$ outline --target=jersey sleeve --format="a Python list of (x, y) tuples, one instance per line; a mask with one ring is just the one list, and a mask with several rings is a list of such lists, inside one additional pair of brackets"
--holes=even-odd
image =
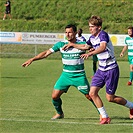
[(102, 32), (100, 36), (100, 42), (104, 42), (108, 43), (109, 41), (109, 37), (107, 33), (106, 32)]
[(86, 44), (92, 47), (92, 44), (89, 37), (89, 40), (85, 43), (88, 43)]
[(52, 48), (50, 48), (51, 53), (52, 52), (56, 52), (61, 50), (59, 49), (64, 46), (64, 43), (62, 42), (56, 42), (58, 43), (54, 44)]
[(127, 36), (125, 39), (125, 43), (127, 46)]
[(83, 41), (87, 42), (86, 41), (86, 40), (83, 36)]

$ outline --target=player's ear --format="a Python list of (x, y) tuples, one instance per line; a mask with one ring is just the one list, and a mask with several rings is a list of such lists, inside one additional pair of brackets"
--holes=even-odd
[(101, 30), (102, 27), (100, 25), (98, 29)]

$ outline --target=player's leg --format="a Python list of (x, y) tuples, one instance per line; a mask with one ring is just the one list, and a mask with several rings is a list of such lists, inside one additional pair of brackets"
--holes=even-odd
[(5, 12), (3, 19), (4, 21), (6, 18), (6, 14)]
[[(101, 116), (100, 123), (101, 124), (108, 124), (111, 122), (107, 120), (109, 119), (109, 118), (107, 113), (105, 109), (102, 101), (99, 95), (98, 94), (98, 93), (100, 89), (99, 87), (91, 86), (90, 91), (90, 93), (89, 93), (95, 104), (98, 109), (99, 112)], [(102, 121), (103, 119), (104, 121), (105, 122)]]
[(74, 76), (77, 78), (72, 77), (74, 78), (70, 79), (73, 81), (73, 85), (83, 94), (84, 94), (86, 98), (90, 101), (91, 101), (91, 102), (94, 106), (98, 112), (99, 114), (99, 111), (98, 111), (96, 106), (90, 96), (89, 97), (90, 86), (85, 73), (81, 73)]
[(125, 106), (131, 109), (133, 108), (133, 103), (131, 102), (130, 102), (122, 97), (114, 95), (111, 95), (106, 93), (106, 97), (109, 102), (117, 103), (117, 104)]
[(7, 19), (6, 18), (6, 14), (7, 16), (8, 12), (6, 9), (4, 15), (3, 20)]
[(133, 119), (133, 103), (127, 100), (122, 97), (119, 96), (106, 94), (106, 97), (109, 102), (112, 102), (117, 104), (122, 105), (130, 109), (130, 114), (129, 115), (130, 119)]
[(8, 15), (11, 21), (11, 14), (8, 14)]
[[(91, 101), (91, 102), (97, 110), (99, 114), (100, 114), (100, 113), (97, 108), (97, 107), (93, 101), (89, 94), (89, 91), (88, 94), (84, 94), (86, 98), (90, 101)], [(83, 92), (82, 91), (82, 93), (83, 93)]]
[(127, 84), (127, 85), (131, 86), (129, 85), (132, 85), (133, 75), (133, 57), (132, 56), (128, 56), (128, 58), (130, 66), (130, 78)]
[(115, 93), (117, 88), (119, 77), (119, 68), (117, 67), (113, 69), (108, 71), (108, 73), (106, 83), (106, 97), (109, 102), (111, 102), (126, 106), (130, 108), (133, 108), (133, 103), (130, 102), (123, 98), (124, 97), (116, 96)]
[(11, 11), (9, 9), (8, 14), (8, 15), (11, 21), (12, 16), (11, 18)]
[(50, 119), (57, 119), (64, 118), (64, 114), (62, 108), (62, 101), (60, 97), (64, 92), (66, 93), (70, 85), (69, 86), (70, 82), (69, 84), (69, 77), (68, 79), (67, 74), (64, 73), (66, 72), (63, 72), (60, 77), (57, 81), (54, 87), (55, 88), (52, 93), (52, 102), (54, 106), (57, 113), (54, 117), (53, 115), (53, 118)]
[(130, 78), (127, 85), (132, 85), (133, 75), (133, 64), (130, 64)]
[(62, 108), (62, 101), (60, 97), (64, 92), (65, 91), (57, 90), (53, 90), (52, 95), (52, 102), (54, 106), (57, 113), (54, 117), (53, 115), (53, 118), (50, 119), (59, 119), (64, 117), (63, 111)]
[(109, 102), (118, 103), (116, 104), (122, 105), (129, 108), (129, 109), (133, 109), (133, 103), (128, 101), (129, 100), (124, 99), (123, 97), (117, 96), (115, 94), (117, 87), (119, 76), (119, 68), (117, 67), (113, 69), (108, 71), (108, 73), (106, 81), (106, 97)]
[(91, 97), (98, 109), (98, 112), (99, 110), (101, 117), (102, 115), (102, 121), (101, 119), (100, 124), (109, 124), (110, 122), (110, 118), (109, 118), (107, 113), (105, 109), (102, 101), (99, 95), (98, 94), (99, 91), (105, 84), (104, 80), (103, 80), (106, 75), (106, 72), (103, 72), (98, 69), (95, 74), (92, 80), (90, 91), (89, 93)]

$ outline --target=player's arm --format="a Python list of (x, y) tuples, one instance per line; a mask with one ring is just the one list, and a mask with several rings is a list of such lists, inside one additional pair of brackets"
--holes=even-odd
[(36, 56), (28, 60), (22, 64), (23, 67), (27, 67), (28, 66), (34, 61), (42, 59), (48, 57), (52, 52), (49, 50), (42, 52)]
[(91, 47), (89, 45), (85, 44), (81, 44), (69, 43), (70, 44), (66, 44), (65, 47), (64, 45), (62, 49), (65, 50), (66, 50), (71, 47), (72, 47), (82, 50), (87, 50)]
[(120, 54), (120, 57), (123, 57), (124, 54), (128, 47), (129, 46), (124, 46)]
[(84, 59), (86, 59), (91, 56), (94, 55), (98, 54), (103, 52), (106, 48), (107, 43), (105, 42), (101, 42), (99, 48), (98, 47), (95, 51), (94, 49), (88, 53), (86, 54), (82, 54), (80, 57)]
[(7, 3), (3, 5), (7, 6), (10, 5), (8, 4), (10, 3)]
[(105, 42), (101, 42), (99, 48), (96, 48), (98, 49), (91, 51), (93, 52), (89, 52), (93, 55), (95, 55), (103, 52), (106, 48), (107, 43)]

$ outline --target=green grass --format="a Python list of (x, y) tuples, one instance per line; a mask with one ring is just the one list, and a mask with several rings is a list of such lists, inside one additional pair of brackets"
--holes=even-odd
[[(21, 64), (28, 59), (1, 58), (1, 63), (1, 97), (0, 95), (1, 101), (0, 130), (1, 133), (50, 133), (54, 132), (67, 133), (79, 133), (83, 132), (96, 133), (133, 133), (133, 121), (129, 120), (129, 111), (127, 108), (114, 104), (110, 103), (109, 104), (105, 98), (105, 87), (100, 91), (100, 95), (104, 101), (105, 107), (109, 115), (112, 119), (111, 125), (99, 125), (99, 116), (97, 112), (91, 103), (81, 94), (73, 87), (71, 87), (67, 94), (62, 95), (63, 105), (63, 109), (65, 114), (65, 118), (60, 120), (53, 121), (49, 119), (55, 114), (54, 108), (51, 102), (51, 93), (55, 82), (58, 78), (62, 70), (62, 64), (60, 60), (49, 60), (47, 59), (35, 62), (27, 68), (22, 68)], [(126, 98), (131, 101), (133, 101), (133, 90), (132, 86), (129, 87), (125, 85), (129, 78), (129, 66), (128, 62), (120, 61), (118, 63), (120, 67), (120, 79), (118, 89), (116, 93), (117, 94)], [(89, 82), (91, 81), (92, 71), (92, 60), (85, 60), (85, 66), (87, 75)]]
[(12, 19), (11, 21), (8, 19), (4, 21), (2, 19), (5, 11), (5, 7), (4, 6), (5, 0), (1, 0), (0, 3), (0, 24), (1, 22), (0, 29), (3, 31), (18, 31), (22, 32), (27, 31), (34, 32), (38, 31), (39, 32), (64, 32), (64, 27), (69, 23), (74, 23), (76, 24), (78, 28), (82, 28), (84, 32), (84, 33), (88, 33), (88, 18), (89, 18), (93, 15), (98, 15), (102, 17), (104, 22), (103, 25), (103, 29), (110, 33), (119, 34), (126, 34), (127, 32), (127, 27), (131, 25), (132, 25), (133, 17), (132, 13), (133, 5), (133, 1), (131, 0), (93, 0), (89, 1), (85, 0), (74, 0), (71, 2), (68, 0), (22, 0), (11, 0), (12, 4)]

